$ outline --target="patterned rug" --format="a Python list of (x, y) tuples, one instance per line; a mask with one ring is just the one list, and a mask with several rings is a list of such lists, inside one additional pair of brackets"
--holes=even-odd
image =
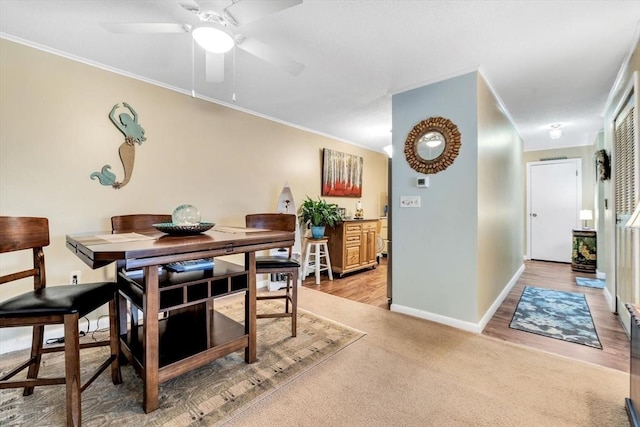
[[(257, 334), (257, 362), (248, 365), (244, 361), (244, 352), (233, 353), (207, 365), (161, 384), (159, 392), (159, 409), (146, 415), (142, 408), (143, 383), (129, 364), (122, 367), (123, 383), (116, 386), (111, 381), (108, 369), (82, 394), (83, 426), (164, 426), (217, 425), (283, 386), (298, 376), (362, 337), (364, 333), (299, 309), (297, 337), (293, 338), (289, 319), (259, 319)], [(65, 400), (65, 386), (37, 387), (33, 395), (23, 398), (21, 389), (0, 390), (0, 426), (62, 426), (66, 423)], [(51, 376), (64, 372), (64, 356), (59, 353), (46, 355), (46, 362), (41, 369), (42, 376)], [(5, 354), (0, 357), (0, 375), (26, 358), (27, 350)], [(237, 302), (225, 307), (216, 307), (217, 310), (234, 319), (243, 319), (244, 302)], [(97, 366), (94, 362), (108, 350), (104, 347), (84, 351), (81, 356), (82, 365)], [(282, 305), (277, 301), (260, 301), (258, 311), (279, 310)]]
[(557, 291), (548, 289), (526, 286), (524, 290), (510, 324), (510, 328), (533, 333), (548, 337), (602, 349), (586, 300), (585, 295), (581, 293)]
[(579, 277), (576, 277), (576, 285), (579, 286), (594, 288), (602, 289), (604, 288), (606, 283), (604, 280), (600, 279), (595, 279)]

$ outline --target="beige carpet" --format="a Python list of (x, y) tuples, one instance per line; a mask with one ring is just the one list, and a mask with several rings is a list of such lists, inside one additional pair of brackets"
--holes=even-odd
[[(363, 336), (361, 332), (299, 309), (297, 338), (291, 338), (290, 319), (259, 319), (258, 324), (258, 361), (250, 366), (244, 362), (244, 352), (234, 353), (189, 373), (161, 384), (159, 392), (159, 410), (145, 415), (142, 408), (142, 383), (131, 366), (122, 366), (123, 384), (114, 386), (108, 373), (102, 375), (82, 394), (83, 426), (165, 426), (216, 425), (241, 409), (267, 395)], [(37, 387), (34, 394), (28, 397), (22, 397), (22, 389), (0, 390), (0, 426), (65, 426), (65, 386)], [(44, 376), (58, 376), (64, 373), (64, 358), (62, 352), (47, 356), (40, 373)], [(244, 318), (243, 298), (237, 296), (226, 300), (223, 306), (215, 308), (237, 321)], [(0, 356), (0, 373), (4, 373), (25, 359), (28, 352), (22, 351)], [(107, 349), (103, 347), (83, 352), (83, 363), (96, 367), (106, 357)], [(282, 303), (275, 301), (261, 301), (258, 305), (260, 311), (281, 310)]]
[[(232, 418), (221, 422), (225, 426), (523, 426), (628, 426), (624, 405), (629, 389), (629, 375), (618, 371), (568, 359), (531, 349), (335, 297), (305, 288), (299, 288), (300, 306), (308, 311), (366, 332), (364, 336), (265, 397), (238, 409)], [(154, 414), (147, 416), (136, 413), (136, 419), (126, 419), (121, 425), (154, 425)], [(200, 421), (195, 413), (194, 425), (211, 425), (216, 423), (206, 418)], [(132, 387), (139, 394), (139, 386), (127, 378), (124, 387)], [(90, 407), (97, 398), (91, 397), (91, 388), (86, 391)], [(162, 396), (169, 396), (168, 386), (162, 390)], [(184, 400), (192, 399), (185, 388)], [(28, 410), (45, 410), (28, 405)], [(101, 425), (99, 419), (87, 425)]]
[(300, 307), (364, 331), (367, 335), (321, 364), (233, 418), (225, 425), (234, 426), (534, 426), (628, 426), (623, 402), (629, 391), (629, 375), (619, 371), (568, 359), (373, 307), (303, 288), (300, 292)]

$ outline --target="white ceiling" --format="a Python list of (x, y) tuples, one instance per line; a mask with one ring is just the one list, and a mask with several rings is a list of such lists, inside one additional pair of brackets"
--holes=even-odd
[[(233, 51), (227, 54), (225, 82), (206, 83), (204, 73), (204, 52), (196, 45), (193, 61), (191, 34), (113, 34), (99, 24), (111, 22), (168, 22), (196, 24), (200, 21), (174, 1), (69, 0), (21, 1), (0, 0), (0, 37), (18, 41), (188, 93), (194, 88), (198, 96), (233, 106), (378, 151), (391, 142), (391, 95), (480, 68), (505, 105), (524, 141), (526, 150), (591, 144), (603, 124), (601, 115), (619, 70), (637, 40), (640, 17), (640, 1), (534, 1), (530, 0), (404, 1), (310, 0), (240, 27), (239, 31), (270, 45), (305, 65), (303, 72), (295, 77), (241, 50), (237, 50), (235, 77), (232, 68)], [(562, 123), (563, 138), (551, 141), (548, 132), (551, 123)]]

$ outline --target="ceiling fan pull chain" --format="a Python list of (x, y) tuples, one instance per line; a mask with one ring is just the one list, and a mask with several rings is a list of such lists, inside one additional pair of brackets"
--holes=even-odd
[(192, 84), (192, 89), (191, 94), (192, 98), (195, 98), (195, 71), (194, 73), (195, 65), (195, 41), (192, 37), (191, 39), (192, 49), (191, 48), (192, 64), (191, 76)]
[(236, 64), (236, 48), (234, 44), (233, 53), (233, 60), (232, 81), (232, 102), (236, 102), (235, 84)]

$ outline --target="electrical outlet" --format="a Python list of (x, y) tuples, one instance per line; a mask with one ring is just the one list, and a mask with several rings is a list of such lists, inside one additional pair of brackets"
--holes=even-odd
[(80, 283), (81, 277), (81, 271), (77, 270), (75, 271), (71, 271), (70, 274), (70, 283), (74, 285), (76, 285)]

